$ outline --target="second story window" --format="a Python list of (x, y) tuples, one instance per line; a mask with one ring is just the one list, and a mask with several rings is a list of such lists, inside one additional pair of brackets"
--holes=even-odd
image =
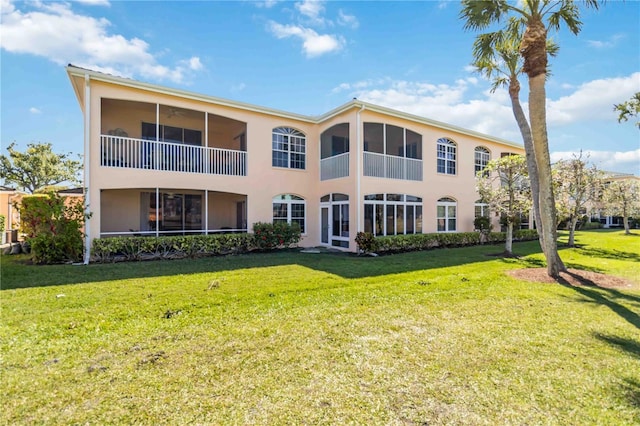
[(456, 173), (457, 144), (451, 140), (447, 138), (440, 138), (437, 142), (437, 173), (455, 175)]
[(474, 152), (475, 160), (475, 174), (477, 175), (478, 172), (483, 172), (487, 165), (490, 159), (490, 153), (487, 148), (481, 147), (476, 147)]
[(292, 128), (284, 127), (273, 128), (272, 139), (272, 166), (279, 167), (297, 169), (305, 169), (306, 161), (306, 136), (299, 131)]

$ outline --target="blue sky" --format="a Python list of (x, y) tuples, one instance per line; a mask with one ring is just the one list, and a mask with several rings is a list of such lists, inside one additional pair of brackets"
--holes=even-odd
[[(56, 152), (82, 153), (82, 115), (64, 68), (69, 63), (161, 85), (308, 115), (321, 114), (355, 98), (520, 142), (506, 91), (489, 92), (490, 84), (469, 68), (474, 32), (465, 32), (458, 17), (460, 2), (435, 1), (397, 2), (288, 1), (166, 2), (88, 0), (69, 2), (19, 2), (0, 0), (1, 137), (2, 153), (13, 140), (22, 149), (30, 142), (52, 142)], [(583, 30), (577, 37), (564, 30), (552, 35), (560, 46), (559, 57), (552, 59), (552, 75), (547, 84), (549, 137), (552, 160), (569, 157), (580, 150), (588, 152), (591, 160), (604, 170), (640, 174), (640, 131), (630, 122), (619, 124), (611, 108), (640, 90), (640, 1), (608, 1), (599, 11), (583, 10)], [(526, 108), (528, 86), (523, 78), (522, 100)]]

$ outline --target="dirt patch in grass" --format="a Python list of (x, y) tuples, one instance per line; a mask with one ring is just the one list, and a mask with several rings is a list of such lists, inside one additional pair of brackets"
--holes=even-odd
[(573, 286), (587, 286), (605, 288), (619, 288), (628, 289), (639, 288), (638, 284), (624, 278), (604, 274), (596, 272), (574, 269), (569, 268), (567, 272), (560, 272), (560, 280), (556, 280), (548, 275), (546, 268), (525, 268), (505, 271), (511, 276), (517, 279), (535, 282), (567, 284)]

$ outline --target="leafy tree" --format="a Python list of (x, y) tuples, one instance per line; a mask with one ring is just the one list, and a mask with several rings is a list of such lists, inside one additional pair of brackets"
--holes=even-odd
[(85, 222), (89, 215), (85, 214), (82, 200), (75, 198), (65, 198), (51, 191), (51, 193), (26, 196), (22, 199), (19, 210), (21, 219), (20, 229), (31, 246), (31, 257), (35, 263), (54, 263), (70, 261), (81, 261), (83, 253), (83, 230)]
[[(463, 0), (460, 17), (465, 20), (465, 29), (483, 30), (494, 24), (504, 24), (510, 17), (514, 17), (526, 26), (518, 49), (524, 60), (523, 71), (528, 76), (529, 88), (529, 120), (533, 141), (534, 156), (538, 173), (540, 217), (539, 229), (542, 234), (541, 243), (547, 263), (547, 273), (556, 279), (566, 268), (558, 256), (557, 245), (556, 215), (546, 121), (546, 84), (548, 59), (547, 44), (548, 29), (558, 30), (563, 22), (573, 34), (579, 33), (582, 24), (579, 18), (579, 9), (573, 0), (523, 0), (519, 2), (509, 2), (505, 0)], [(598, 8), (597, 0), (584, 0), (587, 6)]]
[[(504, 29), (493, 32), (478, 35), (473, 45), (473, 65), (478, 73), (491, 81), (491, 93), (501, 87), (507, 87), (512, 107), (512, 111), (519, 128), (524, 144), (527, 162), (527, 169), (530, 181), (534, 218), (538, 227), (541, 222), (539, 203), (539, 183), (537, 167), (533, 147), (533, 140), (529, 123), (520, 102), (520, 91), (521, 87), (519, 77), (523, 72), (523, 59), (519, 52), (519, 46), (524, 30), (524, 22), (511, 16)], [(547, 52), (552, 56), (556, 56), (559, 47), (551, 40), (547, 40)], [(544, 247), (543, 238), (543, 233), (538, 233), (542, 248)]]
[(562, 160), (554, 164), (554, 177), (556, 181), (555, 189), (556, 191), (556, 201), (558, 216), (564, 218), (568, 218), (570, 231), (568, 244), (571, 248), (575, 246), (575, 229), (578, 221), (588, 204), (594, 204), (598, 202), (601, 194), (600, 186), (602, 181), (602, 172), (592, 165), (590, 167), (587, 162), (582, 159), (582, 151), (580, 154), (569, 160)]
[[(630, 117), (634, 117), (637, 119), (640, 114), (640, 92), (636, 92), (631, 99), (625, 102), (618, 104), (614, 104), (614, 111), (618, 112), (618, 122), (620, 123), (624, 121), (626, 122)], [(640, 130), (640, 120), (636, 121), (636, 125)]]
[(10, 155), (0, 155), (0, 178), (4, 179), (6, 184), (14, 184), (20, 189), (33, 193), (46, 187), (58, 185), (65, 182), (79, 184), (78, 174), (82, 168), (81, 162), (71, 158), (71, 153), (63, 154), (57, 154), (53, 152), (51, 143), (29, 143), (25, 152), (21, 152), (15, 149), (15, 142), (6, 147)]
[(519, 219), (521, 213), (529, 210), (531, 206), (531, 196), (525, 156), (511, 155), (490, 161), (484, 171), (477, 174), (477, 189), (483, 202), (488, 204), (490, 209), (501, 214), (506, 227), (505, 255), (512, 256), (513, 229), (514, 225)]
[(604, 209), (607, 214), (614, 216), (622, 216), (625, 232), (625, 234), (630, 234), (629, 217), (640, 215), (640, 181), (633, 179), (623, 179), (613, 181), (605, 185), (603, 196)]

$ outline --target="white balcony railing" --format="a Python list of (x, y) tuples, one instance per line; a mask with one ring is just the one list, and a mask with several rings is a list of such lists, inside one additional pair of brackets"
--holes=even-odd
[(422, 160), (395, 156), (369, 152), (364, 152), (363, 172), (364, 176), (406, 180), (422, 181), (423, 177), (423, 164)]
[(246, 152), (234, 150), (205, 147), (183, 144), (153, 141), (124, 137), (101, 135), (101, 166), (181, 172), (237, 176), (246, 176)]
[(349, 152), (322, 159), (320, 162), (320, 172), (321, 180), (326, 180), (340, 178), (349, 176)]

